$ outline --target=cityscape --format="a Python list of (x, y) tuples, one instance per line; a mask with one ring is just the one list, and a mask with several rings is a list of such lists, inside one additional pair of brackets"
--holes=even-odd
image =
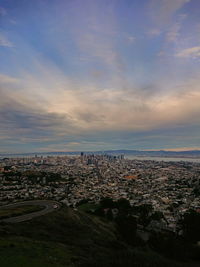
[(196, 0), (29, 0), (0, 0), (0, 267), (200, 267), (200, 1)]
[(118, 200), (124, 198), (128, 200), (132, 206), (138, 206), (144, 204), (148, 204), (152, 205), (154, 210), (162, 212), (165, 219), (160, 222), (160, 225), (155, 224), (156, 229), (161, 228), (176, 232), (179, 219), (188, 209), (193, 209), (200, 213), (200, 163), (194, 163), (185, 161), (175, 162), (169, 162), (149, 160), (133, 160), (125, 159), (123, 155), (114, 156), (112, 155), (102, 155), (84, 154), (82, 151), (80, 156), (38, 156), (23, 158), (4, 158), (0, 160), (0, 177), (2, 186), (0, 190), (0, 204), (3, 205), (19, 201), (39, 199), (49, 199), (62, 202), (63, 204), (76, 209), (78, 204), (82, 201), (87, 200), (92, 203), (97, 203), (104, 198), (110, 198), (114, 200)]

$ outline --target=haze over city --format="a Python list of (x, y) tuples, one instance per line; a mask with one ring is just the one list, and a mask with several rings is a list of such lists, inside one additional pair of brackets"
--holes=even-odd
[(66, 151), (89, 151), (115, 149), (166, 150), (187, 150), (200, 148), (200, 32), (200, 2), (196, 0), (63, 0), (56, 1), (44, 0), (26, 1), (22, 0), (0, 0), (0, 149), (0, 153)]

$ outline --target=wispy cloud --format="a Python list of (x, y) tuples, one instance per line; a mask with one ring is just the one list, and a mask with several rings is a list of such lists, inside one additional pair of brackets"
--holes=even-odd
[(5, 16), (7, 13), (6, 9), (0, 6), (0, 16)]
[(186, 4), (190, 2), (192, 0), (151, 0), (151, 9), (153, 20), (157, 22), (158, 24), (158, 25), (162, 26), (167, 23), (169, 23), (173, 15), (179, 10)]
[[(149, 139), (149, 131), (153, 131), (156, 133), (157, 129), (167, 129), (172, 126), (183, 125), (190, 128), (194, 124), (199, 124), (198, 118), (200, 117), (199, 107), (200, 95), (196, 92), (190, 93), (186, 92), (184, 96), (176, 95), (154, 99), (149, 107), (149, 112), (144, 112), (142, 106), (140, 107), (131, 101), (123, 99), (119, 102), (114, 103), (110, 105), (107, 103), (98, 104), (105, 98), (98, 97), (92, 106), (88, 104), (93, 101), (93, 97), (82, 99), (81, 106), (77, 109), (68, 110), (66, 104), (66, 110), (61, 113), (57, 112), (50, 112), (40, 109), (34, 110), (33, 107), (22, 105), (13, 101), (7, 102), (10, 108), (3, 107), (0, 109), (1, 125), (0, 123), (2, 139), (4, 144), (15, 141), (16, 144), (34, 144), (39, 143), (40, 151), (57, 151), (61, 149), (64, 151), (85, 149), (86, 150), (105, 149), (103, 148), (126, 146), (130, 147), (132, 142), (137, 142), (138, 147), (140, 144), (152, 145), (159, 140), (163, 143), (163, 138), (170, 139), (164, 135), (157, 133), (157, 137), (153, 139)], [(56, 103), (51, 101), (47, 106), (56, 105), (63, 105), (65, 101), (60, 99), (56, 99)], [(77, 96), (73, 103), (75, 107), (80, 101)], [(129, 99), (133, 99), (133, 95), (128, 95)], [(131, 133), (126, 138), (126, 132)], [(54, 143), (49, 147), (48, 143)], [(142, 135), (143, 139), (137, 137)], [(88, 142), (83, 142), (86, 138)], [(179, 142), (182, 140), (178, 137)], [(64, 145), (56, 145), (60, 143)], [(106, 142), (102, 143), (103, 139)], [(94, 115), (91, 119), (92, 113)]]
[(155, 29), (150, 29), (147, 33), (148, 35), (153, 36), (159, 36), (161, 34), (161, 30), (159, 29), (153, 28)]
[[(194, 62), (180, 59), (184, 58), (198, 58), (200, 54), (200, 47), (195, 46), (196, 34), (186, 32), (194, 23), (189, 14), (189, 10), (181, 10), (190, 0), (151, 0), (144, 4), (138, 0), (136, 5), (127, 4), (126, 1), (106, 1), (78, 0), (76, 1), (61, 1), (57, 3), (46, 1), (38, 8), (39, 0), (32, 9), (26, 0), (22, 5), (22, 10), (26, 12), (26, 16), (21, 16), (18, 9), (14, 9), (3, 18), (4, 26), (0, 35), (1, 63), (0, 88), (0, 133), (1, 145), (13, 143), (35, 145), (45, 150), (74, 149), (102, 147), (123, 146), (129, 147), (130, 143), (147, 146), (153, 142), (174, 141), (164, 133), (170, 127), (172, 133), (175, 127), (193, 127), (200, 124), (200, 110), (199, 106), (200, 98), (200, 80), (198, 76), (191, 80), (195, 75), (193, 70), (199, 71), (198, 60)], [(18, 24), (10, 24), (11, 20), (16, 20)], [(190, 62), (191, 68), (187, 66), (185, 62)], [(8, 49), (4, 47), (15, 47), (15, 49)], [(149, 2), (151, 2), (151, 10), (149, 10)], [(187, 20), (183, 12), (188, 14)], [(155, 134), (159, 130), (163, 132)]]
[(21, 81), (17, 78), (3, 74), (0, 74), (0, 82), (1, 86), (3, 84), (15, 84), (15, 85), (19, 82)]
[(191, 58), (195, 59), (200, 57), (200, 46), (194, 46), (196, 47), (192, 47), (190, 48), (184, 49), (177, 53), (176, 56), (182, 58)]
[(180, 35), (180, 31), (182, 26), (183, 21), (187, 18), (187, 15), (186, 14), (182, 14), (180, 15), (179, 15), (176, 22), (170, 26), (169, 30), (167, 31), (166, 38), (168, 42), (176, 42), (178, 39)]
[[(118, 89), (95, 88), (89, 84), (81, 84), (77, 85), (77, 81), (68, 81), (66, 77), (58, 76), (54, 76), (49, 82), (43, 74), (45, 81), (38, 77), (28, 77), (24, 73), (22, 82), (9, 77), (3, 77), (0, 105), (2, 128), (6, 129), (8, 136), (14, 133), (19, 136), (23, 135), (40, 136), (46, 137), (53, 136), (58, 139), (65, 136), (78, 136), (80, 132), (84, 133), (118, 131), (122, 130), (135, 132), (142, 131), (148, 131), (152, 129), (185, 123), (199, 123), (200, 114), (199, 105), (200, 98), (199, 87), (199, 79), (193, 80), (181, 85), (181, 91), (177, 94), (177, 90), (173, 93), (157, 94), (150, 96), (145, 94), (136, 88)], [(46, 65), (50, 76), (53, 71)], [(33, 95), (31, 88), (35, 88)], [(58, 79), (60, 83), (60, 87), (58, 87)]]
[(10, 47), (14, 47), (14, 44), (10, 41), (9, 41), (7, 37), (1, 33), (0, 34), (0, 46), (12, 48)]
[(127, 39), (130, 44), (132, 44), (136, 41), (136, 37), (132, 36), (128, 36)]

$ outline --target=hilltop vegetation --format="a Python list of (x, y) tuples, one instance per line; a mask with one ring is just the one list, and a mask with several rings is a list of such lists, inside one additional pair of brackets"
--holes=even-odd
[[(123, 266), (139, 266), (143, 267), (175, 266), (179, 267), (184, 266), (196, 266), (189, 262), (185, 264), (172, 260), (166, 258), (157, 252), (152, 250), (147, 244), (138, 241), (136, 244), (132, 244), (126, 240), (123, 235), (122, 227), (130, 227), (130, 220), (125, 225), (123, 220), (119, 220), (117, 224), (113, 221), (106, 218), (88, 214), (83, 211), (74, 211), (70, 208), (62, 207), (62, 209), (53, 213), (26, 222), (15, 224), (10, 224), (0, 223), (0, 250), (1, 266), (9, 267), (46, 266), (87, 266), (91, 267)], [(129, 235), (134, 239), (135, 230)]]
[(0, 220), (7, 218), (14, 217), (30, 213), (42, 210), (43, 208), (43, 207), (35, 205), (26, 205), (24, 206), (14, 207), (10, 207), (6, 209), (0, 209)]

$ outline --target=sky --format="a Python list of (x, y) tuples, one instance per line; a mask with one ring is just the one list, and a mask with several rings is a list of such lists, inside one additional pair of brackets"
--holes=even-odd
[(119, 149), (157, 150), (162, 149), (178, 150), (200, 149), (200, 0), (33, 0), (0, 0), (0, 153), (12, 153), (60, 151), (89, 151)]

